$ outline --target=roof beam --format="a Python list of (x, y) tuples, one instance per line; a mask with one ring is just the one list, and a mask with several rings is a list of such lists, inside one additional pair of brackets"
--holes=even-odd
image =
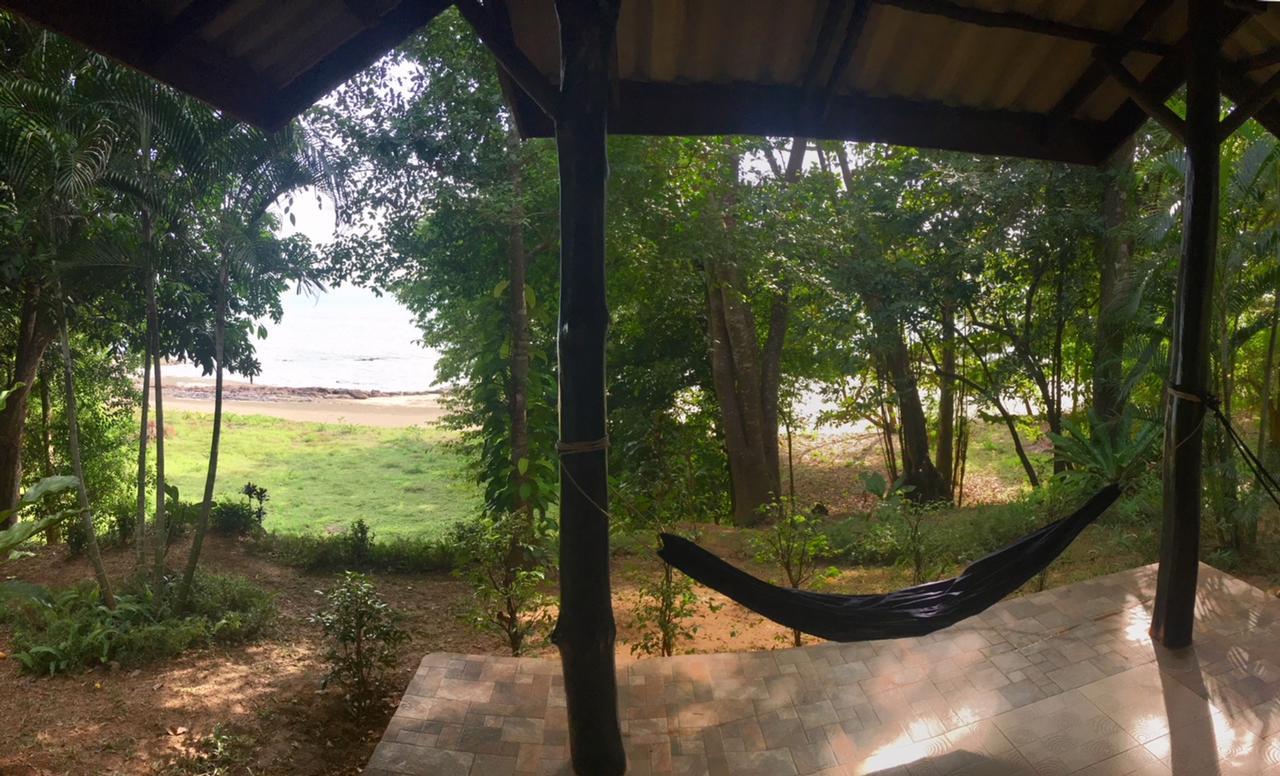
[(827, 116), (839, 85), (843, 81), (850, 66), (870, 11), (871, 0), (857, 0), (846, 29), (845, 36), (832, 67), (829, 78), (823, 90), (817, 118), (822, 120)]
[(511, 78), (538, 106), (548, 117), (556, 118), (559, 108), (559, 91), (528, 58), (510, 34), (504, 34), (504, 28), (491, 13), (488, 7), (481, 6), (477, 0), (455, 0), (460, 12), (477, 33), (484, 44)]
[[(1221, 87), (1223, 95), (1237, 104), (1242, 104), (1249, 99), (1249, 95), (1255, 93), (1257, 89), (1257, 85), (1245, 77), (1224, 72), (1221, 76)], [(1260, 124), (1274, 135), (1280, 138), (1280, 106), (1274, 100), (1265, 104), (1254, 113), (1253, 118)]]
[(1139, 35), (1110, 32), (1052, 20), (1019, 12), (1005, 11), (993, 11), (957, 4), (948, 0), (873, 0), (878, 3), (914, 13), (944, 17), (962, 23), (994, 28), (1012, 29), (1114, 49), (1134, 51), (1163, 56), (1173, 52), (1168, 44), (1148, 40)]
[(451, 4), (449, 0), (405, 0), (384, 15), (373, 25), (366, 28), (329, 54), (321, 61), (286, 84), (261, 113), (260, 125), (271, 130), (278, 129), (356, 73), (373, 63), (415, 31), (431, 21)]
[[(681, 84), (621, 81), (622, 110), (609, 118), (610, 134), (661, 135), (677, 130), (688, 135), (722, 135), (727, 124), (738, 134), (890, 143), (968, 152), (1045, 159), (1090, 165), (1100, 163), (1111, 149), (1097, 142), (1103, 128), (1102, 123), (1069, 119), (1048, 132), (1044, 116), (1019, 112), (950, 107), (902, 99), (847, 95), (834, 97), (828, 115), (806, 122), (797, 121), (804, 91), (795, 87), (742, 84)], [(526, 122), (526, 137), (549, 137), (555, 126), (540, 114)]]
[[(822, 117), (829, 108), (832, 96), (844, 74), (855, 50), (869, 12), (871, 0), (830, 0), (827, 9), (803, 84), (804, 95), (802, 120), (808, 121)], [(837, 30), (843, 26), (843, 34), (837, 36)]]
[(1243, 100), (1238, 102), (1232, 112), (1220, 123), (1220, 139), (1224, 140), (1228, 138), (1266, 105), (1271, 102), (1280, 91), (1280, 70), (1261, 84), (1253, 88)]
[(1153, 93), (1126, 68), (1118, 57), (1103, 51), (1095, 52), (1095, 57), (1107, 69), (1109, 74), (1121, 87), (1132, 100), (1136, 103), (1150, 116), (1181, 141), (1185, 143), (1187, 138), (1185, 122), (1172, 111), (1165, 103), (1165, 99)]
[[(1167, 57), (1152, 70), (1143, 82), (1145, 89), (1163, 102), (1185, 81), (1185, 63), (1182, 57)], [(1102, 143), (1113, 148), (1137, 131), (1148, 117), (1145, 111), (1130, 100), (1107, 121)], [(1221, 20), (1222, 28), (1220, 37), (1224, 40), (1234, 34), (1237, 29), (1251, 18), (1251, 13), (1228, 10), (1223, 13)], [(1180, 50), (1186, 46), (1188, 35), (1177, 43)], [(1228, 73), (1223, 73), (1224, 83)]]
[(1228, 64), (1228, 69), (1238, 72), (1246, 73), (1280, 64), (1280, 45)]
[[(1061, 119), (1065, 119), (1074, 115), (1105, 81), (1109, 74), (1107, 68), (1102, 62), (1094, 60), (1088, 68), (1056, 104), (1051, 113)], [(1122, 30), (1122, 34), (1130, 36), (1143, 36), (1154, 26), (1173, 4), (1173, 0), (1146, 0), (1130, 18)]]

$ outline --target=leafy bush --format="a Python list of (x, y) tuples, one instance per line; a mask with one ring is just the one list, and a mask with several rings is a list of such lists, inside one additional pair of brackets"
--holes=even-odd
[(254, 536), (262, 530), (262, 514), (249, 503), (228, 499), (224, 499), (213, 505), (211, 513), (211, 527), (215, 533), (231, 536)]
[[(820, 531), (815, 518), (796, 511), (788, 506), (781, 506), (782, 513), (776, 523), (753, 540), (757, 561), (776, 566), (782, 571), (786, 582), (792, 589), (798, 589), (826, 574), (819, 568), (820, 559), (828, 553), (828, 537)], [(793, 629), (793, 645), (802, 646), (802, 633)]]
[(162, 606), (157, 613), (149, 590), (142, 588), (117, 595), (114, 611), (102, 605), (96, 585), (86, 584), (52, 594), (48, 599), (29, 598), (12, 613), (14, 656), (26, 671), (35, 674), (65, 673), (108, 663), (137, 665), (174, 656), (189, 649), (214, 644), (242, 643), (259, 636), (275, 613), (270, 594), (242, 579), (202, 574), (196, 578), (191, 601), (191, 614), (177, 618)]
[(396, 625), (398, 617), (378, 596), (371, 578), (355, 572), (345, 572), (337, 585), (326, 593), (327, 606), (312, 616), (309, 621), (320, 626), (329, 642), (325, 657), (330, 669), (324, 681), (324, 687), (336, 682), (344, 689), (347, 708), (355, 717), (361, 717), (379, 705), (388, 670), (394, 666), (399, 647), (410, 637)]
[(452, 570), (456, 567), (458, 551), (452, 543), (433, 539), (401, 537), (374, 542), (371, 535), (359, 558), (352, 556), (353, 532), (350, 528), (346, 533), (328, 536), (271, 532), (258, 535), (252, 546), (254, 550), (283, 564), (310, 572), (360, 570), (397, 573), (420, 573)]
[(457, 573), (469, 580), (475, 588), (473, 621), (478, 627), (495, 629), (505, 637), (513, 655), (520, 655), (528, 638), (544, 620), (542, 614), (547, 602), (540, 589), (551, 561), (545, 542), (539, 542), (537, 532), (518, 514), (506, 513), (482, 516), (456, 526), (452, 536), (463, 562)]

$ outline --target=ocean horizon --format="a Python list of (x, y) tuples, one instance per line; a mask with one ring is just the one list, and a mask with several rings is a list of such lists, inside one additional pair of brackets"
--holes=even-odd
[[(343, 286), (314, 295), (289, 293), (282, 299), (283, 315), (280, 323), (264, 322), (268, 337), (254, 341), (262, 372), (253, 378), (253, 383), (272, 387), (350, 389), (403, 393), (424, 392), (441, 387), (435, 385), (435, 366), (440, 354), (419, 344), (420, 333), (409, 310), (389, 295), (378, 296), (370, 290), (354, 286)], [(207, 378), (198, 366), (188, 363), (174, 363), (166, 366), (166, 378)], [(240, 375), (228, 375), (228, 379), (247, 380)]]

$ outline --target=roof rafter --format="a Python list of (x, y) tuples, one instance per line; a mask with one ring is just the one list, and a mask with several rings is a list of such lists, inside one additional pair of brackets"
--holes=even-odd
[(1138, 104), (1151, 118), (1155, 120), (1185, 144), (1187, 136), (1185, 121), (1176, 115), (1165, 103), (1165, 98), (1155, 95), (1127, 69), (1118, 57), (1103, 51), (1097, 51), (1094, 55), (1107, 69), (1112, 78), (1119, 84), (1132, 101)]
[[(1185, 62), (1181, 56), (1172, 56), (1164, 59), (1152, 70), (1142, 82), (1146, 91), (1154, 95), (1163, 102), (1185, 81)], [(1102, 142), (1110, 147), (1114, 147), (1138, 130), (1148, 117), (1145, 110), (1130, 100), (1108, 120)], [(1234, 34), (1252, 15), (1248, 12), (1229, 10), (1223, 13), (1221, 36), (1224, 40)], [(1183, 48), (1187, 37), (1178, 42), (1178, 49)], [(1223, 72), (1224, 82), (1228, 74)]]
[[(685, 135), (721, 135), (726, 120), (732, 121), (739, 133), (765, 136), (888, 142), (930, 148), (1029, 157), (1084, 164), (1099, 164), (1109, 149), (1097, 142), (1103, 123), (1071, 119), (1048, 127), (1044, 116), (1021, 112), (952, 107), (897, 98), (841, 95), (834, 98), (827, 115), (805, 122), (796, 121), (804, 92), (795, 87), (736, 84), (730, 86), (622, 81), (619, 85), (625, 110), (608, 118), (611, 134), (664, 135), (673, 115), (679, 115)], [(552, 123), (543, 115), (527, 122), (528, 137), (549, 137), (555, 132)]]
[[(1060, 118), (1066, 118), (1074, 115), (1103, 84), (1108, 75), (1108, 70), (1102, 62), (1094, 60), (1086, 70), (1052, 109), (1051, 113)], [(1145, 35), (1171, 7), (1173, 0), (1146, 0), (1130, 18), (1123, 28), (1122, 33), (1126, 35), (1139, 36)]]
[(944, 17), (962, 23), (987, 27), (1011, 29), (1128, 51), (1135, 51), (1163, 56), (1173, 52), (1168, 44), (1148, 40), (1140, 35), (1125, 32), (1115, 33), (1012, 11), (993, 11), (962, 5), (946, 0), (874, 0), (877, 4), (895, 7), (908, 12)]

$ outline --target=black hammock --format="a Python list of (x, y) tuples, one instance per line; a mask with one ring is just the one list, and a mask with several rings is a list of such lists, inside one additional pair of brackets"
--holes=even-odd
[(753, 577), (684, 538), (661, 533), (660, 558), (694, 579), (778, 624), (831, 641), (850, 642), (921, 636), (940, 630), (984, 611), (1047, 568), (1087, 526), (1094, 522), (1121, 494), (1118, 485), (1108, 485), (1070, 515), (1052, 523), (971, 564), (957, 577), (877, 595), (838, 595), (783, 588)]

